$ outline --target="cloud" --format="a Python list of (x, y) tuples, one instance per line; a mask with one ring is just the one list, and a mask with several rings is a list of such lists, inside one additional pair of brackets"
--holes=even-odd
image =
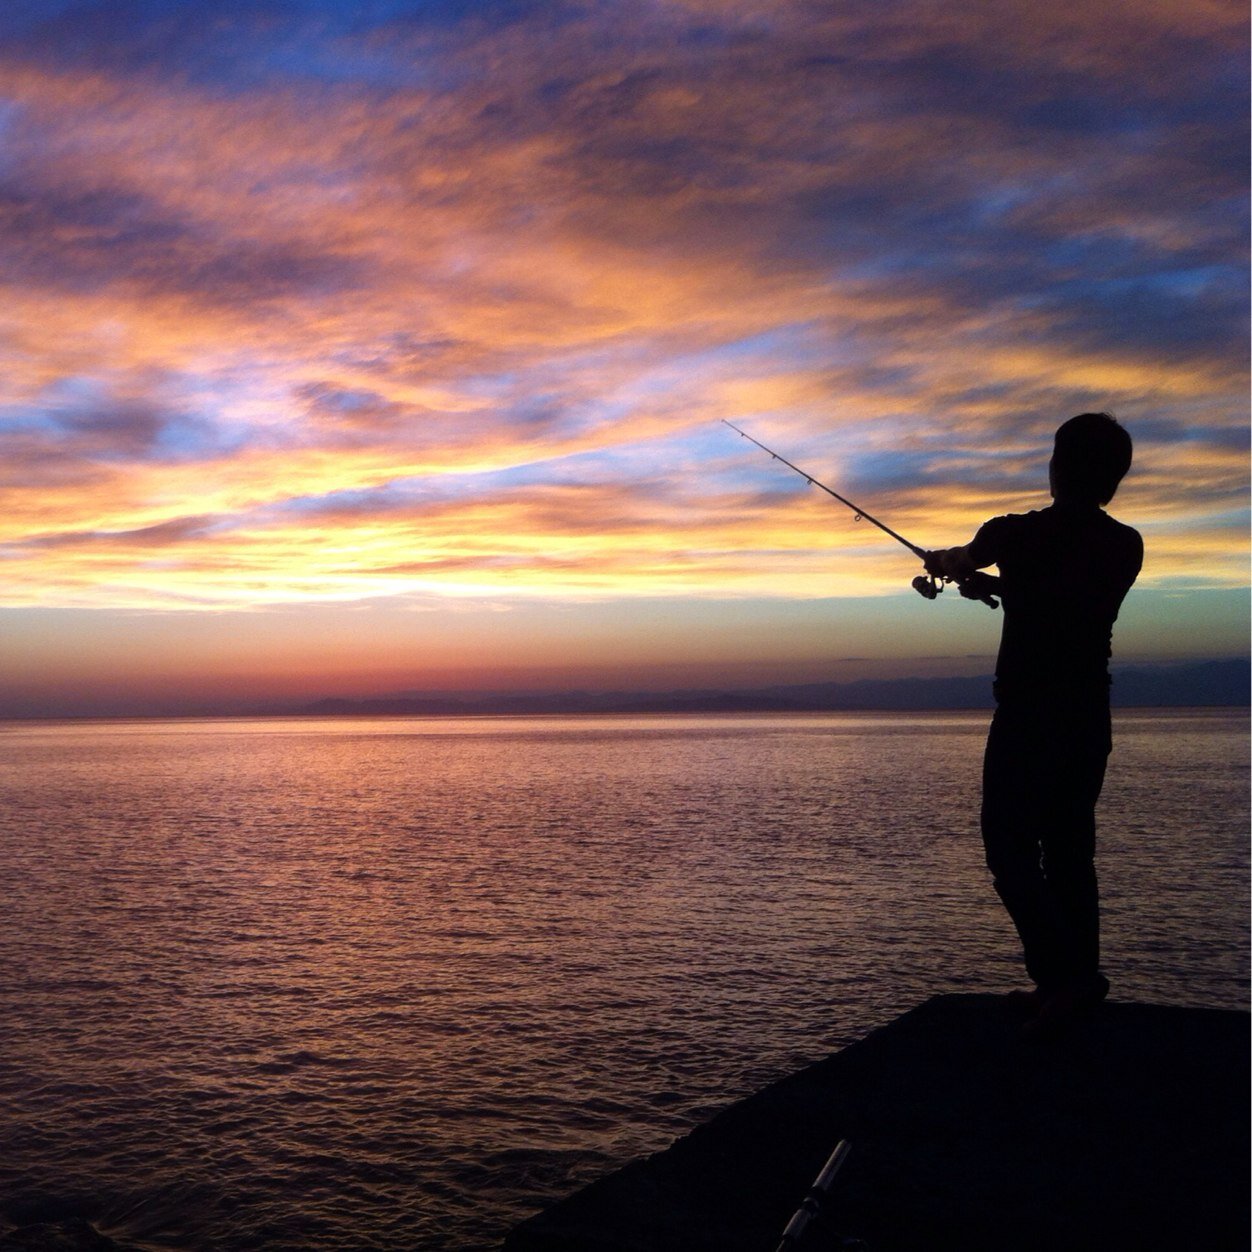
[(131, 531), (115, 532), (62, 532), (45, 536), (36, 536), (25, 539), (23, 545), (32, 548), (59, 548), (85, 546), (106, 546), (127, 550), (165, 547), (205, 535), (211, 530), (213, 518), (196, 518), (179, 518)]
[(1061, 418), (1086, 408), (1117, 410), (1138, 439), (1137, 466), (1118, 501), (1130, 519), (1161, 529), (1149, 576), (1237, 586), (1247, 538), (1223, 523), (1247, 506), (1243, 111), (1246, 33), (1233, 5), (1150, 0), (1067, 13), (1032, 4), (749, 4), (344, 6), (306, 1), (271, 5), (102, 5), (12, 6), (0, 19), (0, 254), (1, 592), (11, 604), (240, 604), (412, 594), (784, 594), (887, 591), (900, 577), (883, 550), (716, 424), (729, 416), (923, 543), (954, 542), (989, 514), (1038, 505), (1051, 432)]

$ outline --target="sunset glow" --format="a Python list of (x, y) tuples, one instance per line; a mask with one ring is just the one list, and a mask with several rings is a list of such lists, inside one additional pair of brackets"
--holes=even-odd
[(846, 657), (878, 664), (992, 652), (996, 622), (981, 607), (913, 597), (911, 555), (726, 430), (728, 417), (926, 547), (965, 541), (985, 517), (1044, 505), (1050, 435), (1061, 419), (1088, 408), (1114, 411), (1136, 438), (1136, 463), (1112, 510), (1144, 533), (1148, 557), (1118, 644), (1123, 656), (1205, 656), (1247, 651), (1246, 12), (1219, 0), (1145, 0), (1073, 11), (1026, 3), (601, 3), (93, 3), (51, 0), (7, 6), (0, 18), (0, 429), (4, 466), (0, 523), (0, 713), (69, 709), (73, 691), (216, 700), (518, 683), (818, 677)]

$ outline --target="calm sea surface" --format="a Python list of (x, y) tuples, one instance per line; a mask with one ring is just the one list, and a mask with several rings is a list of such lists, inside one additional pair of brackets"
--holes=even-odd
[[(0, 1224), (81, 1217), (126, 1246), (211, 1250), (489, 1249), (522, 1216), (635, 1155), (659, 1149), (725, 1104), (832, 1050), (936, 992), (1020, 986), (1014, 939), (986, 880), (976, 828), (984, 714), (784, 717), (114, 722), (0, 725)], [(1246, 714), (1129, 712), (1118, 715), (1100, 833), (1107, 969), (1116, 997), (1186, 1005), (1247, 1007), (1249, 730)]]

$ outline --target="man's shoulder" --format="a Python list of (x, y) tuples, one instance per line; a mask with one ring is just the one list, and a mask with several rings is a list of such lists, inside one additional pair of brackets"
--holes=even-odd
[(980, 533), (990, 536), (1003, 537), (1028, 534), (1033, 531), (1045, 528), (1047, 523), (1046, 510), (1034, 510), (1026, 513), (1011, 513), (997, 516), (986, 521), (980, 529)]
[(984, 522), (966, 549), (979, 568), (993, 563), (1002, 565), (1005, 559), (1011, 559), (1020, 550), (1023, 543), (1030, 544), (1029, 534), (1039, 513), (1033, 512), (1024, 514), (1007, 514), (994, 517)]
[(1035, 524), (1034, 519), (1038, 519), (1041, 515), (1041, 511), (1033, 511), (1026, 513), (1013, 513), (995, 516), (987, 520), (980, 529), (985, 530), (989, 528), (996, 531), (1007, 531)]
[(1101, 510), (1100, 514), (1102, 535), (1102, 545), (1111, 555), (1116, 554), (1114, 559), (1129, 566), (1133, 565), (1136, 570), (1142, 565), (1144, 546), (1142, 537), (1138, 531)]
[(1143, 567), (1145, 552), (1142, 536), (1136, 529), (1108, 516), (1108, 523), (1111, 529), (1112, 544), (1117, 552), (1117, 560), (1121, 568), (1132, 583), (1137, 578)]
[(1127, 543), (1136, 543), (1142, 546), (1142, 537), (1136, 529), (1118, 520), (1105, 512), (1101, 511), (1101, 516), (1104, 520), (1104, 525), (1114, 534)]

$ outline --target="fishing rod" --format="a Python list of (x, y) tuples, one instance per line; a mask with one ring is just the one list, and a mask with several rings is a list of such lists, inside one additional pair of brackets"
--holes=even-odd
[[(868, 521), (908, 549), (925, 563), (928, 554), (925, 550), (912, 543), (871, 514), (825, 484), (821, 482), (726, 419), (721, 419), (723, 423), (763, 451), (801, 476), (811, 485), (817, 487), (851, 510), (858, 521), (863, 520)], [(963, 581), (928, 573), (913, 578), (911, 586), (926, 598), (933, 600), (943, 590), (944, 583), (956, 581), (959, 588)], [(988, 595), (975, 597), (995, 608), (999, 604)]]
[(841, 1139), (826, 1162), (803, 1201), (790, 1220), (777, 1247), (776, 1252), (791, 1252), (801, 1240), (811, 1219), (819, 1215), (822, 1203), (835, 1177), (851, 1150), (851, 1146), (847, 1140)]

